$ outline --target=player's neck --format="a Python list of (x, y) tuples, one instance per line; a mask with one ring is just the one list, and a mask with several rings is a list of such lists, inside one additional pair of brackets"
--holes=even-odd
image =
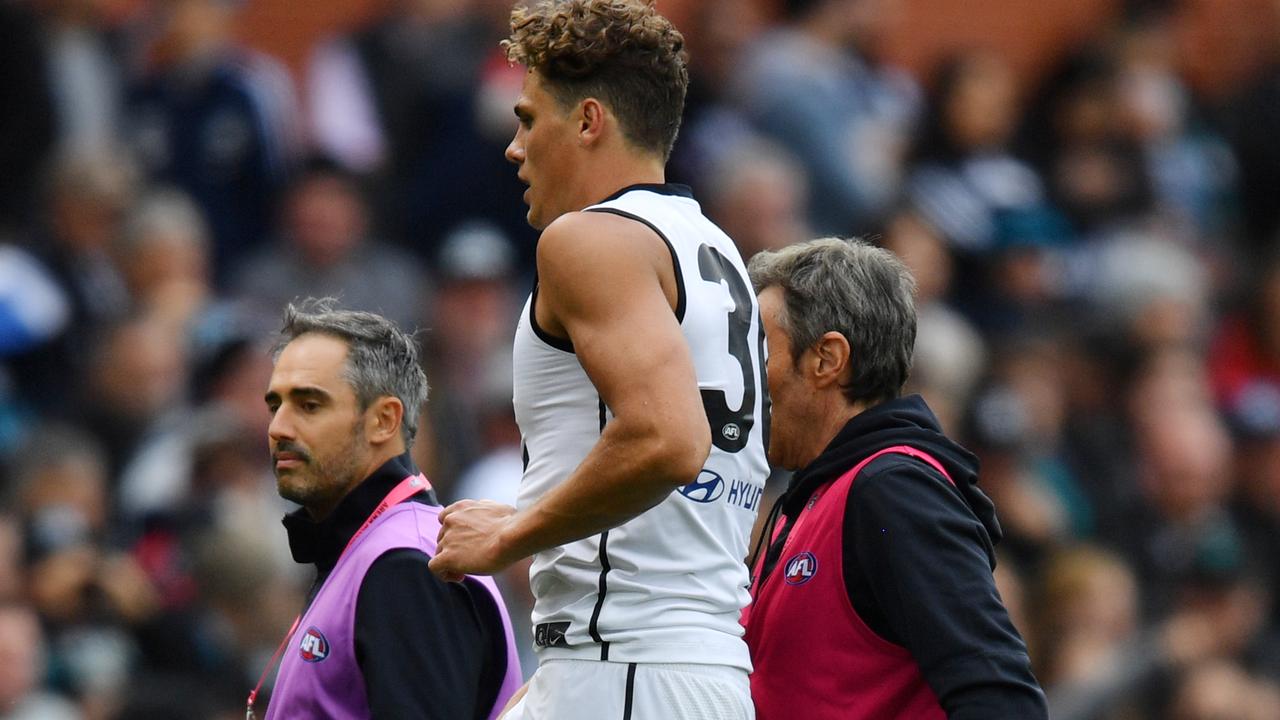
[(590, 202), (594, 203), (612, 195), (623, 188), (643, 184), (666, 184), (665, 164), (661, 159), (649, 157), (640, 157), (630, 154), (626, 154), (608, 162), (607, 169), (592, 185)]

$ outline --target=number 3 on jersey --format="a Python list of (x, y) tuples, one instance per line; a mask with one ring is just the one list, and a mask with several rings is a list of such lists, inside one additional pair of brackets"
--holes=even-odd
[[(727, 286), (735, 308), (728, 314), (728, 353), (737, 360), (742, 371), (743, 393), (740, 408), (730, 408), (724, 390), (702, 389), (701, 396), (711, 429), (713, 445), (723, 451), (735, 454), (745, 447), (755, 420), (753, 414), (758, 387), (764, 397), (762, 429), (766, 448), (768, 441), (768, 415), (769, 405), (764, 367), (754, 367), (750, 351), (750, 330), (753, 305), (751, 291), (741, 275), (730, 261), (714, 247), (704, 244), (698, 249), (698, 262), (701, 277), (706, 281), (718, 284), (723, 281)], [(763, 363), (764, 351), (764, 334), (761, 326), (757, 337), (758, 357)]]

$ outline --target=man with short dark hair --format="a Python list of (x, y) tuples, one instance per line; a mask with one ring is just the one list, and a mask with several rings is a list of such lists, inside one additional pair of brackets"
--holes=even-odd
[(910, 370), (916, 327), (913, 278), (890, 252), (856, 241), (823, 239), (756, 255), (749, 266), (768, 340), (768, 380), (774, 410), (768, 457), (775, 466), (798, 471), (775, 508), (753, 565), (752, 604), (742, 616), (754, 665), (752, 690), (759, 719), (888, 720), (1047, 718), (1044, 696), (1032, 674), (1024, 643), (1008, 617), (992, 577), (1000, 531), (991, 502), (977, 487), (977, 458), (944, 436), (935, 417), (920, 396), (899, 397)]
[(491, 502), (462, 501), (443, 512), (439, 552), (431, 567), (447, 579), (465, 572), (492, 573), (532, 554), (533, 623), (541, 664), (509, 718), (566, 720), (691, 718), (744, 720), (752, 715), (748, 676), (750, 661), (738, 617), (748, 599), (743, 559), (768, 470), (764, 445), (767, 405), (759, 315), (742, 260), (731, 239), (704, 217), (689, 188), (665, 183), (665, 165), (679, 126), (687, 82), (683, 37), (651, 4), (640, 0), (565, 0), (513, 11), (508, 57), (529, 67), (515, 111), (520, 124), (507, 153), (527, 187), (528, 222), (539, 230), (536, 285), (519, 320), (514, 347), (514, 408), (522, 436), (525, 468), (516, 508)]
[(510, 626), (501, 597), (491, 579), (468, 577), (458, 585), (442, 582), (429, 571), (428, 561), (435, 552), (439, 507), (429, 483), (415, 468), (409, 452), (428, 390), (414, 340), (385, 318), (371, 313), (335, 310), (329, 300), (288, 307), (265, 403), (270, 411), (269, 442), (279, 493), (303, 507), (284, 519), (295, 561), (315, 563), (318, 573), (306, 606), (287, 638), (267, 718), (396, 717), (485, 720), (496, 716), (518, 685), (521, 675)]

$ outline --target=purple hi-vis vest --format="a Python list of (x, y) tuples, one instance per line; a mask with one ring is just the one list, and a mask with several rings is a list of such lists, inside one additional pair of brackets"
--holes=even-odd
[[(370, 718), (365, 684), (356, 660), (354, 624), (357, 598), (365, 574), (377, 558), (394, 549), (413, 548), (434, 556), (439, 526), (440, 507), (405, 501), (394, 506), (377, 518), (345, 551), (304, 614), (286, 645), (265, 720), (332, 718), (338, 720)], [(506, 641), (507, 669), (498, 695), (488, 717), (495, 718), (523, 682), (510, 621), (498, 589), (489, 577), (468, 577), (468, 581), (480, 583), (492, 596), (500, 614)], [(457, 692), (473, 694), (474, 688), (459, 688)]]

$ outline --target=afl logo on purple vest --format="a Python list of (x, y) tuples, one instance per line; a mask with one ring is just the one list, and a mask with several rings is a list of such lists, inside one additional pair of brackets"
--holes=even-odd
[(801, 585), (809, 581), (816, 573), (818, 566), (817, 560), (813, 553), (805, 551), (791, 557), (785, 565), (784, 574), (785, 582), (790, 585)]
[(325, 659), (329, 653), (329, 644), (323, 634), (314, 626), (308, 628), (301, 639), (299, 650), (302, 659), (307, 662), (316, 663)]
[(678, 489), (679, 493), (691, 500), (701, 503), (710, 503), (719, 499), (725, 491), (725, 482), (719, 475), (703, 468), (695, 481)]

